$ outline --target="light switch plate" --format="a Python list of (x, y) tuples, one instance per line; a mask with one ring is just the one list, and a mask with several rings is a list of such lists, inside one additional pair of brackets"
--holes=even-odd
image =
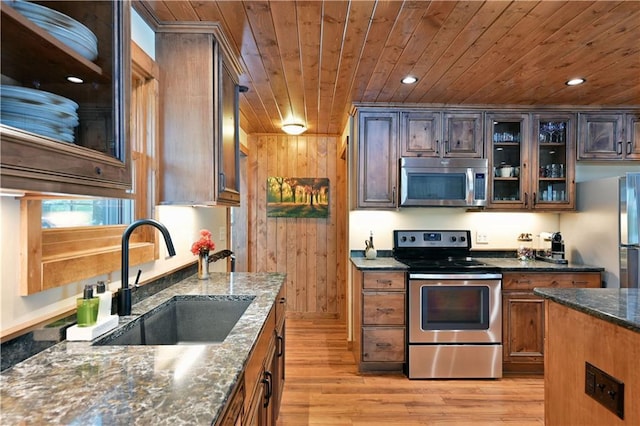
[(219, 230), (219, 241), (225, 241), (226, 239), (226, 228), (224, 227), (220, 227)]
[(476, 243), (479, 244), (488, 244), (489, 242), (488, 234), (484, 231), (477, 231), (476, 236)]

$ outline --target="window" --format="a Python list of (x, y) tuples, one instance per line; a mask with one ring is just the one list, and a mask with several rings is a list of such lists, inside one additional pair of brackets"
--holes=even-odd
[(128, 224), (133, 221), (133, 209), (134, 201), (129, 199), (51, 199), (42, 201), (42, 228), (55, 228), (85, 226), (98, 226)]

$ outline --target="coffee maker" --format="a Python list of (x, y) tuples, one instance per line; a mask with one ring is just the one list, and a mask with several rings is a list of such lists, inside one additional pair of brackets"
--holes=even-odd
[(565, 249), (564, 240), (563, 240), (560, 232), (556, 232), (551, 235), (551, 258), (555, 260), (564, 260), (565, 253)]
[(536, 259), (553, 263), (564, 264), (569, 263), (565, 258), (565, 246), (564, 241), (560, 232), (554, 232), (552, 233), (541, 233), (540, 238), (544, 243), (544, 247), (541, 247), (536, 254)]

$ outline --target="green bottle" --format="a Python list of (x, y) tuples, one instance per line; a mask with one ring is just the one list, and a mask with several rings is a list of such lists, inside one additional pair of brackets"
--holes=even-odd
[(86, 285), (83, 294), (83, 298), (77, 298), (77, 325), (80, 327), (87, 327), (96, 324), (99, 305), (99, 298), (93, 296), (93, 287), (90, 285)]

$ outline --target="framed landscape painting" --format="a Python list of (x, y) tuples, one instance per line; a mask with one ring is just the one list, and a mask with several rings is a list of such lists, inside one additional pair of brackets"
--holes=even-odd
[(329, 178), (270, 177), (267, 178), (267, 217), (304, 218), (327, 218), (329, 214)]

